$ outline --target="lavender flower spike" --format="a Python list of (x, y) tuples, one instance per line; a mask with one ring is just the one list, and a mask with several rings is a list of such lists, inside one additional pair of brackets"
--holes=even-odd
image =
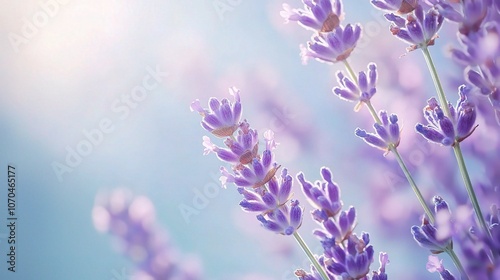
[(456, 143), (462, 141), (472, 134), (475, 129), (474, 125), (476, 117), (476, 111), (475, 106), (472, 102), (468, 100), (466, 93), (467, 89), (462, 85), (459, 89), (459, 99), (455, 108), (450, 103), (448, 104), (451, 115), (450, 118), (446, 116), (435, 98), (428, 99), (428, 104), (424, 109), (424, 114), (429, 124), (425, 126), (419, 123), (416, 126), (416, 131), (429, 141), (441, 144), (447, 146), (452, 146)]
[(279, 13), (285, 19), (286, 23), (289, 21), (296, 21), (305, 28), (315, 31), (324, 32), (329, 32), (338, 27), (340, 22), (342, 19), (342, 0), (303, 0), (304, 5), (304, 9), (292, 9), (288, 4), (284, 3), (282, 8), (285, 9)]
[(233, 103), (225, 98), (220, 101), (215, 98), (210, 98), (208, 105), (209, 105), (209, 109), (202, 108), (198, 99), (192, 102), (190, 107), (192, 111), (197, 111), (203, 118), (201, 123), (202, 127), (213, 134), (218, 137), (227, 137), (232, 135), (237, 130), (240, 123), (241, 113), (241, 105), (240, 101), (239, 90), (233, 87), (229, 89), (230, 94), (235, 98)]
[(437, 272), (440, 274), (442, 280), (455, 280), (455, 277), (446, 269), (444, 267), (441, 260), (436, 256), (435, 255), (431, 255), (428, 257), (428, 261), (426, 265), (427, 270), (432, 273)]
[(364, 130), (357, 128), (355, 131), (356, 136), (362, 138), (365, 142), (374, 147), (384, 150), (386, 155), (389, 151), (391, 146), (396, 148), (400, 142), (400, 128), (399, 128), (397, 115), (393, 114), (388, 116), (386, 111), (380, 111), (379, 114), (382, 124), (376, 123), (374, 124), (374, 128), (377, 134), (368, 133)]
[(361, 28), (359, 24), (353, 25), (349, 24), (344, 27), (339, 26), (331, 32), (314, 35), (307, 44), (307, 48), (301, 45), (301, 52), (302, 62), (306, 65), (308, 58), (314, 58), (321, 62), (330, 63), (334, 63), (346, 60), (354, 49), (361, 35)]
[(92, 219), (95, 227), (98, 231), (112, 233), (120, 242), (120, 246), (119, 250), (129, 257), (135, 264), (137, 269), (131, 279), (168, 279), (191, 280), (201, 279), (201, 271), (197, 260), (185, 261), (180, 260), (172, 245), (169, 241), (165, 232), (158, 227), (155, 218), (155, 211), (154, 206), (150, 200), (143, 196), (133, 196), (131, 192), (123, 189), (117, 189), (108, 194), (101, 194), (96, 197), (96, 201), (92, 211)]
[(359, 101), (355, 107), (355, 111), (358, 111), (363, 101), (367, 103), (376, 92), (377, 73), (376, 64), (370, 63), (367, 68), (369, 69), (366, 73), (362, 71), (359, 73), (357, 82), (354, 82), (340, 71), (337, 72), (337, 79), (340, 87), (335, 87), (332, 89), (333, 93), (340, 97), (342, 99), (348, 101)]
[(434, 45), (434, 42), (437, 37), (437, 33), (441, 27), (444, 20), (443, 16), (439, 14), (437, 10), (433, 8), (429, 9), (425, 14), (421, 5), (418, 5), (411, 15), (409, 14), (406, 19), (392, 13), (384, 15), (392, 24), (390, 30), (394, 36), (412, 45), (406, 49), (409, 52), (419, 48), (424, 48), (428, 46)]

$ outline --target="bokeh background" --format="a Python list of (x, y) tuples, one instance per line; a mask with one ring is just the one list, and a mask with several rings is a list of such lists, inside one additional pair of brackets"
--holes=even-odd
[[(330, 167), (342, 190), (344, 204), (356, 206), (359, 214), (357, 232), (369, 231), (376, 251), (388, 251), (391, 261), (387, 271), (392, 279), (425, 279), (433, 277), (424, 269), (428, 253), (413, 242), (408, 227), (419, 223), (420, 207), (400, 173), (393, 169), (393, 158), (367, 146), (352, 133), (356, 127), (370, 128), (371, 121), (367, 111), (353, 112), (354, 104), (341, 101), (330, 92), (336, 82), (335, 73), (343, 65), (328, 65), (313, 61), (302, 65), (298, 47), (309, 39), (311, 33), (294, 24), (285, 24), (280, 15), (281, 1), (212, 0), (178, 1), (145, 0), (141, 1), (48, 1), (1, 1), (0, 18), (0, 171), (0, 279), (128, 279), (134, 268), (133, 263), (114, 249), (113, 237), (96, 231), (92, 221), (92, 210), (97, 193), (116, 188), (126, 188), (136, 194), (148, 197), (155, 205), (157, 223), (169, 233), (169, 237), (181, 255), (198, 258), (205, 279), (292, 279), (295, 268), (308, 268), (308, 262), (292, 238), (273, 234), (262, 229), (253, 215), (242, 212), (238, 205), (240, 198), (235, 188), (217, 189), (219, 161), (213, 156), (203, 156), (202, 137), (205, 133), (199, 124), (199, 115), (188, 110), (191, 101), (199, 98), (204, 105), (210, 96), (228, 97), (228, 87), (240, 88), (245, 117), (258, 131), (274, 130), (279, 144), (275, 158), (293, 174), (303, 170), (309, 180), (318, 179), (320, 166)], [(362, 40), (350, 60), (356, 71), (365, 70), (369, 61), (379, 65), (379, 90), (373, 101), (375, 106), (399, 114), (404, 127), (401, 148), (428, 198), (445, 188), (437, 183), (455, 178), (452, 171), (443, 173), (440, 180), (424, 167), (429, 165), (428, 158), (435, 154), (452, 155), (416, 137), (413, 127), (434, 89), (421, 54), (416, 52), (405, 55), (405, 45), (392, 37), (382, 16), (366, 1), (344, 1), (345, 21), (361, 23), (365, 28)], [(6, 176), (9, 163), (17, 169), (17, 272), (7, 272), (7, 193)], [(453, 100), (462, 72), (445, 55), (449, 41), (455, 42), (455, 34), (446, 26), (432, 50)], [(129, 99), (132, 93), (153, 72), (159, 73), (151, 88), (138, 100)], [(316, 226), (306, 214), (301, 234), (318, 254), (320, 245), (309, 233)], [(207, 190), (218, 190), (200, 210), (192, 203), (197, 193)], [(56, 171), (79, 146), (87, 152), (63, 171)], [(107, 130), (90, 148), (82, 146), (87, 137), (101, 127), (103, 122)], [(195, 207), (195, 215), (182, 215), (181, 208)], [(297, 185), (294, 194), (310, 210)], [(486, 172), (478, 165), (475, 177)], [(290, 0), (291, 6), (300, 7), (300, 1)]]

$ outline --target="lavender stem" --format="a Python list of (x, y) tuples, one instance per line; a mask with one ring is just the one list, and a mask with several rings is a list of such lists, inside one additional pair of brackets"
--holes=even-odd
[(324, 280), (329, 280), (329, 278), (323, 268), (318, 262), (307, 245), (299, 234), (296, 230), (293, 234), (298, 244), (299, 244), (314, 266), (323, 279)]

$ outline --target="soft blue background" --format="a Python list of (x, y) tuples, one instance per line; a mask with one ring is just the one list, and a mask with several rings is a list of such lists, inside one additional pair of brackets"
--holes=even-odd
[[(6, 223), (6, 170), (9, 163), (17, 167), (17, 273), (8, 273), (6, 263), (6, 226), (0, 226), (0, 279), (118, 279), (116, 273), (133, 270), (131, 263), (112, 249), (111, 236), (98, 233), (93, 227), (91, 213), (95, 196), (100, 190), (124, 187), (151, 198), (156, 207), (158, 222), (169, 231), (171, 239), (182, 253), (199, 257), (206, 279), (252, 279), (260, 275), (265, 279), (292, 279), (291, 272), (298, 267), (305, 267), (304, 257), (291, 238), (279, 236), (262, 230), (251, 214), (242, 213), (237, 204), (240, 198), (234, 189), (221, 190), (198, 215), (191, 216), (188, 224), (179, 212), (179, 205), (191, 205), (195, 191), (213, 183), (220, 163), (212, 156), (202, 156), (201, 137), (205, 134), (199, 125), (199, 116), (189, 110), (190, 101), (198, 97), (205, 105), (209, 96), (227, 97), (227, 87), (240, 87), (245, 117), (261, 132), (274, 127), (280, 145), (277, 151), (277, 160), (294, 174), (301, 170), (312, 180), (318, 178), (320, 166), (329, 166), (343, 189), (343, 199), (346, 205), (355, 205), (361, 211), (357, 231), (370, 231), (376, 251), (389, 251), (392, 262), (388, 269), (392, 279), (420, 279), (418, 273), (430, 276), (425, 270), (426, 252), (411, 241), (408, 228), (407, 244), (394, 244), (369, 217), (376, 205), (367, 202), (363, 189), (368, 187), (363, 160), (355, 157), (353, 152), (364, 143), (352, 137), (354, 126), (370, 124), (359, 120), (367, 117), (366, 111), (354, 115), (351, 104), (342, 102), (329, 93), (336, 80), (334, 74), (342, 65), (324, 65), (311, 60), (306, 67), (301, 64), (298, 45), (305, 43), (311, 34), (294, 24), (284, 25), (279, 13), (282, 3), (266, 1), (95, 1), (68, 1), (16, 51), (9, 40), (13, 33), (20, 35), (25, 24), (42, 11), (42, 1), (1, 1), (0, 16), (0, 175), (0, 225)], [(384, 47), (396, 61), (406, 46), (388, 36), (387, 25), (377, 15), (367, 1), (345, 1), (346, 21), (372, 24), (375, 29), (364, 46), (354, 53), (353, 66), (363, 71), (367, 62), (378, 55), (371, 43)], [(103, 118), (110, 118), (114, 127), (81, 163), (59, 181), (52, 167), (53, 162), (64, 163), (68, 146), (74, 149), (85, 137), (82, 131), (96, 129)], [(170, 74), (123, 120), (111, 109), (112, 103), (141, 83), (149, 66)], [(421, 71), (423, 89), (433, 90), (419, 53), (403, 59)], [(306, 214), (302, 234), (314, 249), (318, 244), (308, 233), (314, 226)], [(276, 119), (282, 120), (282, 112), (289, 112), (284, 121), (292, 128), (288, 130), (276, 125)], [(214, 4), (229, 3), (230, 10), (218, 12)], [(426, 101), (422, 97), (422, 104), (413, 107), (415, 115)], [(301, 198), (298, 187), (294, 192)], [(299, 6), (299, 0), (290, 5)]]

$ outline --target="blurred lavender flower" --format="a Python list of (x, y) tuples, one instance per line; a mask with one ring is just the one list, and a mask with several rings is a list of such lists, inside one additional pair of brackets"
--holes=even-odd
[(234, 104), (227, 99), (219, 100), (215, 98), (211, 98), (209, 101), (209, 109), (202, 108), (198, 99), (192, 102), (190, 107), (192, 111), (197, 111), (203, 118), (201, 123), (202, 127), (213, 134), (218, 137), (227, 137), (232, 135), (239, 128), (241, 113), (241, 106), (239, 92), (236, 88), (230, 88), (229, 91), (234, 98)]
[(430, 8), (425, 14), (422, 6), (418, 5), (414, 11), (410, 14), (408, 14), (406, 20), (404, 18), (393, 13), (385, 15), (386, 19), (392, 22), (390, 30), (393, 35), (411, 45), (407, 50), (409, 52), (419, 48), (424, 48), (428, 46), (434, 45), (434, 42), (437, 37), (437, 33), (441, 27), (444, 19), (435, 8)]
[(380, 111), (379, 114), (382, 124), (376, 123), (373, 125), (377, 134), (368, 133), (364, 130), (357, 128), (355, 131), (356, 136), (362, 138), (365, 142), (374, 147), (378, 148), (382, 150), (387, 154), (389, 151), (391, 146), (396, 147), (400, 144), (400, 132), (397, 115), (393, 114), (392, 113), (389, 117), (386, 111)]
[(336, 27), (332, 32), (318, 34), (312, 36), (311, 40), (307, 44), (307, 48), (301, 45), (301, 52), (302, 62), (306, 65), (308, 58), (314, 58), (320, 62), (333, 63), (346, 60), (354, 49), (361, 35), (361, 26), (358, 24), (354, 25), (348, 24), (345, 27), (341, 26)]
[(399, 14), (406, 14), (412, 12), (416, 7), (418, 3), (418, 0), (371, 0), (372, 5), (373, 5), (377, 8), (382, 10), (391, 12), (395, 12)]
[(449, 117), (445, 116), (443, 111), (435, 98), (428, 99), (428, 105), (424, 109), (424, 115), (430, 125), (425, 126), (419, 123), (416, 126), (416, 131), (430, 141), (447, 146), (453, 146), (456, 142), (460, 142), (470, 136), (475, 129), (474, 124), (475, 124), (476, 114), (475, 105), (467, 98), (465, 85), (459, 88), (459, 99), (455, 108), (450, 103), (448, 104), (451, 116)]
[(342, 19), (342, 0), (303, 0), (304, 5), (304, 9), (292, 9), (289, 4), (285, 3), (283, 5), (284, 10), (279, 13), (284, 18), (286, 23), (290, 21), (296, 21), (305, 28), (310, 30), (322, 32), (329, 32), (338, 27), (340, 22)]
[[(293, 178), (283, 169), (280, 179), (276, 178), (276, 173), (280, 167), (274, 160), (274, 155), (272, 151), (276, 148), (277, 144), (274, 138), (274, 134), (271, 130), (264, 132), (265, 144), (265, 149), (260, 156), (258, 150), (258, 131), (251, 129), (248, 121), (239, 122), (241, 107), (239, 95), (239, 91), (234, 87), (230, 89), (230, 93), (235, 96), (235, 104), (232, 109), (225, 109), (224, 118), (231, 121), (224, 122), (229, 129), (224, 129), (224, 133), (215, 136), (228, 136), (224, 142), (228, 149), (220, 148), (213, 144), (208, 136), (203, 137), (203, 144), (205, 148), (205, 154), (215, 152), (221, 161), (231, 163), (232, 167), (230, 171), (224, 167), (220, 167), (221, 175), (220, 180), (224, 188), (229, 183), (233, 183), (238, 187), (238, 191), (244, 198), (239, 204), (245, 212), (258, 212), (257, 219), (265, 229), (286, 235), (293, 235), (302, 224), (303, 209), (297, 200), (291, 200), (291, 191)], [(214, 126), (203, 125), (209, 113), (200, 107), (198, 99), (190, 106), (200, 113), (204, 118), (202, 125), (206, 130), (213, 133)], [(230, 104), (224, 99), (220, 102), (215, 98), (210, 98), (209, 105), (215, 113), (221, 104)], [(235, 138), (234, 133), (238, 134)]]
[(455, 61), (467, 67), (465, 70), (465, 77), (468, 82), (475, 87), (480, 94), (488, 96), (491, 104), (495, 110), (497, 121), (500, 125), (500, 63), (498, 59), (500, 56), (500, 12), (496, 22), (489, 22), (480, 27), (477, 31), (466, 34), (459, 34), (459, 40), (462, 45), (463, 50), (455, 48), (451, 49), (451, 54)]
[[(459, 32), (463, 34), (468, 34), (477, 31), (480, 26), (487, 15), (488, 9), (492, 4), (492, 0), (468, 0), (458, 1), (436, 0), (427, 0), (428, 4), (434, 5), (442, 16), (451, 21), (459, 23)], [(499, 1), (493, 0), (497, 3)]]
[(161, 279), (178, 279), (190, 280), (201, 279), (201, 271), (198, 263), (194, 260), (180, 260), (176, 251), (168, 241), (166, 233), (161, 230), (156, 223), (155, 218), (155, 210), (151, 201), (147, 198), (143, 196), (134, 196), (128, 191), (121, 189), (117, 189), (106, 195), (102, 194), (97, 196), (96, 200), (92, 213), (93, 222), (96, 229), (101, 232), (107, 232), (117, 237), (121, 245), (120, 250), (130, 258), (137, 266), (137, 270), (131, 279), (138, 280)]
[(358, 103), (355, 107), (355, 111), (358, 111), (363, 102), (368, 102), (371, 98), (376, 92), (377, 72), (376, 64), (370, 63), (367, 68), (369, 69), (366, 73), (362, 71), (359, 73), (357, 81), (354, 82), (340, 71), (337, 72), (337, 80), (341, 87), (335, 87), (332, 89), (333, 93), (340, 97), (342, 99), (348, 101), (358, 101)]
[(443, 280), (455, 280), (455, 277), (446, 269), (444, 267), (441, 260), (436, 256), (435, 255), (431, 255), (428, 257), (428, 261), (426, 265), (427, 270), (432, 273), (437, 272), (438, 272)]
[(373, 274), (372, 280), (387, 280), (388, 278), (387, 274), (385, 273), (385, 269), (386, 265), (390, 263), (388, 255), (386, 252), (380, 252), (379, 256), (379, 260), (380, 266), (378, 271), (374, 271)]

